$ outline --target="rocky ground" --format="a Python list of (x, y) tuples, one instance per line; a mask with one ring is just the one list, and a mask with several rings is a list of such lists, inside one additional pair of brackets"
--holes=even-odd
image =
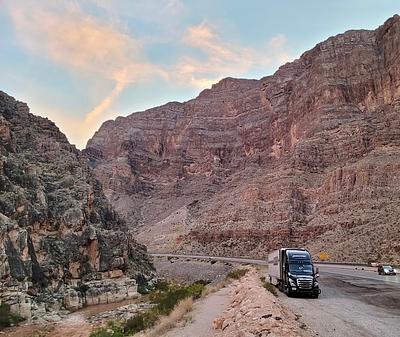
[(56, 337), (60, 336), (67, 337), (88, 337), (93, 329), (108, 320), (112, 319), (125, 318), (129, 317), (142, 310), (148, 307), (148, 304), (142, 302), (138, 299), (131, 299), (115, 303), (101, 304), (83, 308), (71, 314), (60, 317), (57, 322), (50, 322), (38, 324), (25, 323), (20, 326), (6, 329), (0, 332), (0, 336), (3, 335), (7, 337)]
[(263, 287), (260, 278), (260, 274), (253, 268), (239, 281), (233, 283), (230, 287), (230, 302), (227, 309), (213, 321), (213, 325), (216, 330), (215, 337), (236, 337), (255, 336), (262, 337), (267, 336), (274, 337), (306, 337), (313, 336), (313, 334), (304, 323), (299, 322), (299, 317), (294, 314), (286, 307), (271, 293)]
[(238, 266), (238, 263), (222, 262), (216, 261), (179, 258), (155, 257), (153, 259), (153, 263), (157, 271), (158, 277), (173, 281), (179, 283), (189, 284), (199, 280), (207, 281), (213, 283), (217, 282), (225, 277), (229, 271)]
[(299, 316), (295, 315), (282, 304), (279, 299), (266, 290), (262, 285), (259, 271), (252, 268), (245, 276), (216, 292), (209, 295), (195, 303), (189, 319), (184, 326), (177, 327), (167, 333), (166, 337), (255, 337), (271, 336), (280, 337), (310, 337), (315, 335), (304, 323), (299, 320)]

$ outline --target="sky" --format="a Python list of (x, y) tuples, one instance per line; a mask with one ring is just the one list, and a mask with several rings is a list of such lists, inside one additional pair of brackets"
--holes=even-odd
[(203, 90), (225, 77), (260, 78), (274, 73), (280, 65), (298, 58), (302, 53), (329, 37), (351, 29), (375, 29), (391, 16), (400, 13), (400, 0), (392, 0), (183, 0), (0, 0), (0, 89), (29, 105), (32, 113), (52, 119), (73, 144), (82, 149), (88, 140), (104, 121), (140, 111), (172, 101), (185, 101), (195, 97)]

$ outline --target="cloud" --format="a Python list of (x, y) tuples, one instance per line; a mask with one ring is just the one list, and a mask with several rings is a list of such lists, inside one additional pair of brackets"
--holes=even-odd
[(200, 25), (189, 27), (186, 31), (183, 38), (183, 43), (192, 48), (199, 50), (203, 55), (203, 57), (183, 56), (176, 67), (177, 74), (181, 82), (185, 82), (197, 87), (204, 87), (216, 82), (224, 76), (239, 76), (251, 70), (268, 66), (275, 63), (287, 62), (290, 58), (289, 54), (285, 51), (286, 43), (286, 39), (284, 35), (280, 35), (276, 36), (258, 50), (227, 42), (222, 39), (213, 27), (204, 23)]
[[(135, 18), (140, 18), (141, 20), (157, 22), (162, 24), (169, 19), (174, 19), (185, 11), (185, 6), (181, 0), (149, 0), (143, 1), (121, 0), (117, 1), (103, 0), (85, 0), (90, 3), (91, 3), (107, 12), (117, 16), (118, 17), (122, 15)], [(159, 20), (163, 18), (163, 22)]]
[[(275, 36), (257, 49), (244, 46), (238, 43), (231, 42), (214, 26), (205, 21), (201, 25), (185, 26), (187, 9), (181, 0), (161, 0), (137, 1), (123, 0), (116, 2), (101, 0), (40, 0), (14, 0), (7, 2), (3, 2), (10, 15), (16, 34), (17, 42), (28, 52), (47, 59), (78, 75), (86, 80), (90, 79), (92, 85), (87, 87), (86, 96), (95, 93), (96, 104), (83, 115), (58, 116), (50, 111), (39, 111), (45, 115), (51, 115), (53, 120), (63, 122), (63, 129), (74, 139), (78, 139), (78, 131), (86, 137), (96, 130), (102, 121), (111, 116), (115, 116), (116, 112), (110, 113), (113, 103), (128, 85), (161, 78), (167, 85), (202, 89), (210, 86), (226, 76), (248, 76), (249, 72), (263, 73), (272, 66), (288, 61), (290, 57), (286, 51), (286, 39), (284, 35)], [(137, 36), (127, 32), (122, 20), (138, 20), (159, 27), (149, 36)], [(145, 57), (146, 48), (157, 45), (167, 48), (161, 52), (176, 55), (176, 59), (167, 65), (160, 57), (157, 64), (151, 62)], [(61, 108), (56, 112), (65, 115), (69, 113)], [(111, 88), (104, 94), (104, 87)], [(79, 145), (84, 142), (81, 138)]]
[(92, 73), (103, 79), (115, 81), (115, 86), (112, 92), (106, 97), (86, 116), (85, 121), (90, 123), (96, 120), (110, 106), (112, 102), (123, 90), (127, 84), (142, 81), (155, 76), (165, 76), (160, 68), (145, 61), (142, 52), (141, 41), (126, 34), (109, 24), (102, 22), (84, 13), (76, 2), (57, 2), (57, 8), (52, 1), (14, 1), (9, 3), (8, 8), (15, 27), (19, 43), (26, 49), (32, 53), (46, 57), (55, 63), (63, 65), (75, 71)]

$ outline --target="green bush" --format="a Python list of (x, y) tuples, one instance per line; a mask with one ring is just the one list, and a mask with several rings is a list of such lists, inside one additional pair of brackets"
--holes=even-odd
[(90, 337), (120, 337), (139, 332), (152, 327), (161, 315), (169, 315), (178, 303), (185, 298), (192, 297), (196, 299), (200, 298), (205, 286), (209, 282), (202, 280), (200, 280), (188, 286), (174, 285), (164, 281), (159, 281), (151, 285), (143, 285), (143, 287), (149, 294), (149, 299), (154, 306), (146, 311), (136, 314), (130, 318), (122, 325), (112, 321), (105, 327), (99, 328), (92, 332)]
[(228, 273), (227, 278), (238, 279), (239, 279), (245, 275), (248, 271), (248, 269), (237, 269)]
[(102, 327), (97, 329), (89, 335), (91, 336), (89, 337), (124, 337), (124, 333), (123, 328), (120, 323), (119, 323), (115, 321), (108, 321), (106, 327)]
[(146, 295), (150, 293), (149, 289), (145, 286), (147, 285), (138, 285), (138, 290), (137, 288), (138, 293), (142, 295)]
[(187, 288), (183, 287), (182, 288), (178, 287), (180, 288), (173, 289), (166, 292), (164, 297), (159, 300), (155, 308), (160, 315), (168, 315), (173, 309), (178, 302), (190, 296), (190, 294)]
[(155, 282), (153, 287), (155, 291), (168, 291), (170, 287), (170, 283), (166, 282), (168, 281), (157, 280), (159, 281)]
[(0, 305), (0, 328), (8, 327), (16, 324), (24, 320), (22, 317), (16, 314), (11, 313), (9, 304), (3, 303), (1, 304)]
[(185, 298), (192, 297), (196, 299), (200, 298), (205, 286), (206, 281), (198, 281), (188, 286), (174, 285), (164, 282), (157, 282), (154, 287), (149, 296), (150, 300), (154, 305), (153, 307), (145, 312), (136, 314), (125, 322), (124, 329), (125, 333), (135, 333), (149, 328), (153, 326), (160, 315), (169, 315), (178, 303)]
[(205, 284), (196, 282), (186, 288), (189, 296), (186, 297), (193, 297), (193, 299), (197, 299), (201, 297), (203, 290), (204, 292)]
[(124, 331), (127, 335), (128, 334), (136, 333), (149, 328), (153, 326), (156, 322), (158, 318), (158, 315), (155, 309), (149, 309), (148, 311), (141, 313), (136, 314), (132, 317), (127, 320), (124, 325)]
[(162, 291), (166, 291), (169, 289), (170, 285), (167, 281), (163, 281), (159, 280), (153, 284), (147, 284), (149, 283), (143, 284), (139, 284), (138, 287), (138, 292), (143, 295), (146, 295), (153, 292)]

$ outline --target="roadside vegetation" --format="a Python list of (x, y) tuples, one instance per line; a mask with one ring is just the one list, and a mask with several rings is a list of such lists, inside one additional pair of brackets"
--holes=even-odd
[(195, 282), (190, 285), (180, 285), (174, 284), (164, 281), (159, 281), (153, 284), (144, 284), (140, 286), (138, 290), (141, 294), (146, 296), (152, 305), (149, 309), (137, 313), (125, 321), (110, 321), (104, 326), (97, 329), (91, 333), (90, 337), (123, 337), (146, 331), (145, 336), (154, 337), (161, 336), (174, 327), (180, 321), (184, 319), (190, 319), (187, 314), (192, 310), (193, 301), (210, 294), (226, 286), (233, 280), (237, 280), (244, 276), (249, 270), (245, 268), (240, 268), (231, 271), (227, 274), (226, 278), (213, 285), (208, 285), (207, 281), (200, 280)]
[(198, 281), (188, 286), (182, 285), (171, 284), (161, 281), (154, 284), (149, 292), (148, 296), (152, 306), (150, 309), (136, 314), (124, 322), (109, 321), (106, 326), (97, 329), (91, 333), (90, 337), (120, 337), (132, 335), (136, 333), (153, 327), (157, 324), (154, 333), (160, 333), (169, 329), (188, 312), (191, 310), (193, 300), (197, 299), (201, 297), (207, 283), (204, 281)]
[(227, 278), (229, 278), (237, 280), (244, 276), (248, 271), (248, 269), (244, 268), (239, 268), (241, 269), (236, 269), (232, 271), (227, 274)]
[(277, 296), (277, 290), (275, 286), (269, 282), (266, 281), (265, 277), (260, 277), (260, 279), (264, 288), (270, 292), (275, 296)]
[(9, 304), (3, 303), (1, 304), (0, 305), (0, 329), (7, 327), (9, 327), (15, 325), (24, 320), (21, 316), (18, 315), (11, 312)]

